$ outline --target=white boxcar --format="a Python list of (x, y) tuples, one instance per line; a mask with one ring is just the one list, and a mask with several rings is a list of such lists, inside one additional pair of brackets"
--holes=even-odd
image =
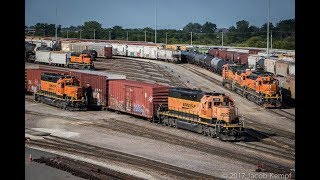
[(256, 67), (256, 63), (258, 60), (259, 56), (257, 55), (249, 55), (248, 58), (248, 64), (249, 68), (251, 68), (255, 69)]
[(158, 49), (157, 59), (158, 58), (159, 59), (166, 60), (167, 59), (166, 56), (166, 50), (164, 49)]
[(66, 66), (68, 62), (68, 58), (69, 56), (70, 58), (69, 53), (63, 52), (51, 51), (50, 55), (51, 63), (52, 64), (64, 65)]
[(63, 66), (67, 65), (67, 60), (69, 56), (70, 58), (70, 54), (65, 52), (46, 51), (41, 50), (37, 51), (36, 50), (36, 55), (35, 62), (38, 62), (50, 64), (65, 65)]
[(35, 62), (48, 63), (50, 63), (49, 58), (50, 60), (50, 51), (46, 51), (41, 50), (37, 51), (35, 53)]
[(84, 42), (80, 42), (82, 43), (71, 43), (71, 49), (69, 49), (73, 52), (81, 53), (83, 50), (88, 50), (88, 43)]
[(277, 62), (276, 60), (275, 67), (275, 72), (276, 72), (275, 74), (283, 76), (287, 76), (289, 73), (289, 62), (285, 61), (278, 60)]
[(265, 59), (264, 61), (265, 71), (270, 72), (275, 74), (276, 62), (278, 60), (272, 59)]
[(294, 75), (295, 75), (295, 63), (290, 63), (289, 66), (289, 74)]
[(71, 43), (69, 42), (61, 42), (61, 50), (64, 52), (70, 52), (71, 50)]
[(144, 56), (144, 51), (143, 51), (144, 49), (142, 45), (127, 45), (127, 56), (134, 57), (138, 57), (143, 58)]
[(112, 50), (112, 54), (115, 55), (126, 56), (127, 52), (127, 46), (126, 44), (112, 43), (111, 42)]
[(144, 58), (153, 59), (157, 59), (157, 50), (158, 50), (157, 46), (149, 46), (145, 45), (144, 48)]
[(180, 51), (168, 50), (164, 49), (160, 49), (159, 51), (158, 49), (158, 59), (167, 60), (165, 61), (175, 62), (179, 60), (179, 56), (181, 60), (181, 55)]

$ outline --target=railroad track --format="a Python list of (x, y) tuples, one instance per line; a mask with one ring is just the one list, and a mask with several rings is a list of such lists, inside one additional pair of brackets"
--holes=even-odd
[(35, 159), (33, 160), (34, 162), (43, 163), (46, 165), (71, 173), (76, 176), (86, 179), (102, 180), (106, 179), (115, 180), (123, 180), (132, 179), (143, 180), (146, 178), (142, 178), (135, 176), (127, 174), (103, 167), (95, 165), (90, 163), (84, 162), (61, 156), (57, 156), (53, 158), (40, 157), (42, 158)]
[(286, 111), (282, 109), (267, 109), (267, 110), (272, 112), (273, 113), (277, 114), (290, 120), (295, 121), (295, 115)]
[[(82, 121), (81, 126), (91, 126), (103, 128), (125, 133), (136, 136), (148, 138), (166, 142), (172, 144), (183, 146), (203, 152), (223, 157), (230, 158), (243, 162), (251, 164), (258, 164), (264, 162), (267, 171), (277, 173), (289, 173), (292, 167), (277, 163), (276, 161), (294, 161), (294, 156), (287, 152), (275, 151), (269, 151), (263, 150), (253, 146), (249, 147), (251, 152), (252, 150), (257, 154), (261, 155), (258, 157), (254, 157), (251, 155), (245, 153), (241, 154), (236, 153), (229, 149), (219, 147), (200, 142), (190, 140), (186, 138), (166, 133), (152, 129), (146, 128), (142, 128), (137, 125), (115, 120), (116, 119), (106, 120), (102, 120), (103, 122), (96, 121), (94, 124), (91, 122), (86, 123), (86, 121), (71, 117), (66, 117), (58, 115), (52, 115), (48, 114), (29, 111), (26, 111), (26, 114), (30, 114), (48, 117), (49, 116), (60, 118), (73, 120), (78, 121)], [(269, 157), (272, 156), (272, 159), (265, 157)], [(124, 128), (127, 131), (123, 131)]]
[[(131, 166), (138, 167), (139, 169), (150, 170), (154, 171), (160, 174), (165, 174), (170, 177), (190, 179), (220, 179), (217, 177), (213, 176), (178, 167), (163, 163), (158, 161), (152, 160), (137, 156), (105, 148), (100, 147), (85, 143), (55, 136), (50, 135), (42, 138), (45, 140), (30, 140), (26, 141), (27, 145), (39, 147), (47, 149), (54, 150), (66, 153), (72, 152), (73, 155), (78, 155), (83, 156), (88, 158), (92, 158), (106, 161), (110, 161), (124, 164), (128, 164)], [(123, 173), (121, 176), (116, 176), (123, 177)]]

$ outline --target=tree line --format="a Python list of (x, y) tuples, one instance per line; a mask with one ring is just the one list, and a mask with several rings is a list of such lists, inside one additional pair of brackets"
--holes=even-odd
[[(166, 39), (168, 44), (191, 44), (191, 35), (192, 37), (192, 44), (207, 45), (217, 45), (232, 46), (257, 47), (267, 47), (267, 23), (263, 24), (260, 28), (249, 24), (249, 22), (245, 20), (237, 21), (235, 25), (228, 28), (217, 28), (217, 25), (211, 22), (206, 22), (202, 25), (198, 23), (189, 23), (180, 30), (172, 29), (161, 29), (157, 30), (157, 43), (166, 43)], [(58, 24), (57, 31), (58, 37), (69, 38), (96, 39), (140, 41), (154, 42), (154, 29), (149, 27), (143, 28), (126, 29), (120, 26), (115, 26), (111, 28), (103, 28), (99, 22), (95, 21), (87, 21), (82, 25), (76, 26), (62, 27)], [(272, 44), (272, 48), (283, 49), (295, 49), (295, 19), (280, 20), (276, 25), (269, 23), (270, 43)], [(37, 36), (54, 37), (56, 28), (54, 24), (38, 23), (29, 27), (25, 26), (26, 29), (26, 34)], [(31, 29), (34, 31), (27, 31)]]

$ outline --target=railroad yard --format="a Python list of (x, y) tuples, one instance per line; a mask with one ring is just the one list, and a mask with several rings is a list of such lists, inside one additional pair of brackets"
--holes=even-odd
[[(68, 111), (43, 103), (35, 102), (35, 95), (25, 94), (25, 125), (26, 147), (49, 152), (57, 155), (56, 160), (41, 159), (35, 160), (31, 163), (45, 162), (51, 166), (73, 173), (82, 178), (115, 179), (258, 179), (265, 178), (294, 179), (295, 161), (295, 108), (291, 106), (285, 106), (278, 108), (265, 108), (222, 86), (223, 77), (208, 70), (190, 63), (183, 63), (177, 64), (163, 61), (140, 58), (134, 58), (117, 56), (110, 58), (97, 58), (94, 62), (95, 72), (104, 72), (125, 75), (125, 79), (169, 86), (197, 89), (208, 92), (217, 92), (224, 93), (234, 99), (240, 121), (244, 122), (244, 131), (245, 141), (222, 141), (217, 138), (213, 138), (181, 129), (176, 126), (169, 128), (160, 123), (152, 123), (146, 119), (117, 111), (102, 110)], [(68, 68), (25, 62), (26, 69), (45, 69), (49, 72), (55, 71), (68, 71)]]

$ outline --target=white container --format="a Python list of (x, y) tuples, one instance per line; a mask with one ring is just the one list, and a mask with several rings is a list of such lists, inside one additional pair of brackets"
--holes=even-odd
[(259, 57), (258, 55), (249, 55), (248, 58), (248, 64), (249, 68), (253, 68), (254, 70), (256, 67), (256, 62), (258, 61)]
[(113, 55), (126, 56), (127, 48), (126, 44), (112, 43), (111, 42), (112, 49), (112, 53)]
[(111, 44), (109, 43), (94, 43), (90, 44), (87, 44), (87, 45), (88, 50), (93, 50), (97, 51), (97, 57), (105, 57), (105, 47), (111, 47)]
[(289, 66), (289, 74), (294, 75), (295, 75), (295, 64), (294, 63), (290, 63)]
[(144, 54), (144, 58), (153, 59), (157, 59), (157, 46), (143, 46), (144, 48), (144, 52), (143, 50)]
[(264, 66), (265, 71), (270, 72), (275, 74), (275, 64), (276, 60), (274, 59), (266, 59), (264, 60), (264, 64), (265, 68)]
[(51, 53), (50, 57), (51, 61), (50, 60), (51, 64), (67, 65), (67, 59), (68, 53), (64, 52), (59, 52), (51, 51)]
[(71, 52), (75, 52), (80, 53), (84, 50), (88, 50), (87, 44), (89, 43), (71, 43)]
[(166, 58), (166, 50), (164, 49), (159, 49), (157, 54), (157, 58), (160, 59), (165, 60)]
[(137, 57), (142, 58), (144, 55), (144, 51), (143, 51), (144, 49), (142, 45), (127, 45), (127, 56), (133, 57)]
[(36, 51), (35, 54), (35, 62), (48, 63), (49, 65), (50, 61), (50, 51), (38, 50), (40, 51)]
[(71, 52), (71, 43), (69, 42), (61, 42), (61, 50), (64, 52)]

